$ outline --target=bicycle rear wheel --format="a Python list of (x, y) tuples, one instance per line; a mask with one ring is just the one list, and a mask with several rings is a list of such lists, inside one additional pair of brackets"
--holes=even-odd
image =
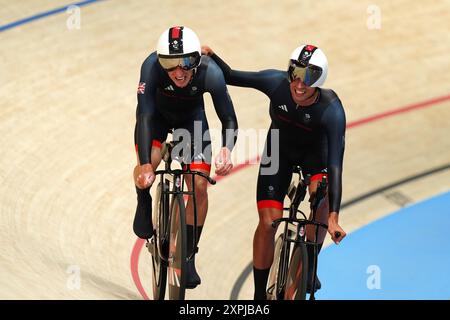
[(306, 244), (304, 243), (296, 243), (294, 246), (289, 266), (286, 283), (286, 286), (284, 294), (284, 300), (306, 300), (306, 293), (308, 273), (308, 260)]
[(170, 231), (169, 254), (168, 262), (169, 282), (169, 299), (174, 300), (184, 300), (186, 285), (186, 267), (187, 263), (186, 258), (187, 250), (186, 227), (186, 215), (183, 197), (181, 194), (177, 194), (172, 197), (170, 220)]
[(266, 292), (268, 300), (280, 300), (283, 298), (285, 285), (285, 280), (287, 271), (289, 252), (289, 243), (284, 241), (284, 234), (281, 234), (277, 239), (275, 245), (274, 255), (274, 259), (271, 267), (269, 273), (267, 288)]
[(167, 192), (169, 188), (169, 183), (166, 181), (163, 186), (160, 182), (157, 187), (153, 215), (154, 236), (153, 236), (148, 245), (153, 248), (149, 248), (152, 253), (152, 278), (153, 296), (154, 300), (163, 300), (165, 295), (167, 272), (167, 263), (160, 258), (162, 257), (168, 257), (167, 252), (168, 246), (164, 244), (167, 243), (168, 210), (168, 195), (162, 194), (162, 187)]

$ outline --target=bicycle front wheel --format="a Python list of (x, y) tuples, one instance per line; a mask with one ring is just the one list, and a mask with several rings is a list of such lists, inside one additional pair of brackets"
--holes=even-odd
[(308, 260), (306, 244), (304, 243), (296, 243), (294, 246), (289, 266), (288, 273), (284, 295), (284, 300), (306, 300), (306, 293), (308, 273)]
[(289, 253), (289, 243), (284, 241), (284, 234), (280, 234), (275, 243), (274, 257), (272, 265), (270, 269), (266, 293), (267, 293), (267, 300), (279, 300), (283, 298), (285, 285), (285, 281), (287, 270), (287, 265)]
[(186, 265), (187, 263), (186, 258), (187, 250), (186, 227), (186, 217), (184, 201), (181, 194), (177, 194), (173, 196), (171, 205), (170, 224), (170, 234), (168, 263), (169, 281), (169, 300), (184, 300), (186, 285)]
[(167, 242), (166, 235), (168, 220), (168, 195), (162, 193), (162, 189), (168, 192), (169, 186), (167, 180), (163, 186), (160, 182), (157, 187), (153, 215), (154, 236), (153, 236), (148, 245), (152, 247), (152, 278), (153, 296), (154, 300), (163, 300), (165, 295), (167, 272), (167, 264), (160, 257), (167, 257), (167, 245), (164, 243)]

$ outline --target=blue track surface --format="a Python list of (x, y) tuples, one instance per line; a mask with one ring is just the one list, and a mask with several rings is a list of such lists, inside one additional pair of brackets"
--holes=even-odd
[(318, 275), (322, 283), (322, 289), (315, 294), (318, 299), (450, 299), (450, 191), (417, 204), (402, 209), (386, 217), (376, 221), (350, 234), (339, 246), (333, 245), (327, 248), (320, 254)]

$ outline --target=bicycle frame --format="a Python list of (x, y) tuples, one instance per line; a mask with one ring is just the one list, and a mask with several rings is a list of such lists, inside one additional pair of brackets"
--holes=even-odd
[[(287, 254), (283, 257), (285, 260), (282, 265), (285, 266), (289, 266), (290, 254), (289, 255), (290, 243), (301, 243), (314, 246), (313, 275), (312, 288), (310, 296), (310, 301), (315, 299), (314, 295), (315, 281), (317, 270), (317, 258), (318, 254), (317, 249), (318, 245), (317, 241), (307, 241), (306, 236), (306, 225), (315, 225), (315, 239), (318, 239), (319, 227), (328, 229), (327, 225), (316, 221), (316, 212), (321, 200), (323, 199), (326, 193), (326, 182), (325, 177), (319, 184), (316, 193), (312, 195), (310, 199), (312, 214), (312, 219), (308, 220), (304, 212), (298, 209), (301, 202), (305, 199), (307, 186), (310, 184), (309, 177), (302, 177), (301, 169), (297, 166), (294, 171), (294, 173), (299, 174), (299, 181), (297, 186), (291, 185), (288, 192), (288, 196), (291, 201), (289, 208), (283, 208), (284, 210), (289, 212), (289, 217), (277, 219), (272, 222), (272, 225), (275, 229), (280, 223), (284, 222), (284, 236), (283, 241), (287, 248)], [(284, 289), (286, 285), (287, 274), (287, 270), (278, 270), (280, 279), (281, 287)], [(298, 218), (298, 214), (302, 215), (301, 219)]]
[[(195, 194), (195, 179), (197, 175), (207, 180), (212, 185), (216, 184), (216, 181), (201, 172), (191, 171), (189, 163), (185, 164), (182, 160), (180, 163), (183, 169), (171, 169), (172, 161), (171, 154), (174, 147), (174, 142), (169, 142), (165, 144), (166, 150), (162, 150), (162, 154), (165, 165), (165, 170), (157, 170), (155, 173), (156, 176), (160, 176), (160, 181), (162, 185), (167, 175), (168, 175), (173, 179), (167, 179), (172, 181), (172, 190), (161, 190), (161, 197), (181, 194), (184, 196), (192, 196), (193, 201), (194, 219), (194, 226), (193, 249), (197, 241), (198, 236), (197, 231), (197, 206)], [(192, 192), (184, 189), (185, 175), (190, 175), (192, 178)], [(168, 241), (168, 225), (167, 228), (164, 232), (164, 236), (160, 239), (161, 245), (165, 245)], [(168, 257), (163, 255), (159, 249), (158, 255), (159, 253), (161, 260), (167, 263), (168, 261)], [(194, 250), (188, 254), (187, 259), (190, 260), (196, 252), (195, 248)], [(168, 209), (164, 214), (169, 214)]]

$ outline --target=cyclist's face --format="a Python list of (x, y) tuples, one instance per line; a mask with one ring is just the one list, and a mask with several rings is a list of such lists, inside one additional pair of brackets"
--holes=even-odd
[(191, 79), (193, 75), (193, 69), (189, 70), (185, 70), (178, 66), (175, 70), (168, 72), (170, 79), (174, 82), (177, 87), (183, 88), (187, 86)]
[(293, 99), (297, 104), (301, 104), (305, 102), (313, 96), (316, 88), (307, 86), (299, 79), (296, 79), (290, 83), (290, 87), (291, 95)]

